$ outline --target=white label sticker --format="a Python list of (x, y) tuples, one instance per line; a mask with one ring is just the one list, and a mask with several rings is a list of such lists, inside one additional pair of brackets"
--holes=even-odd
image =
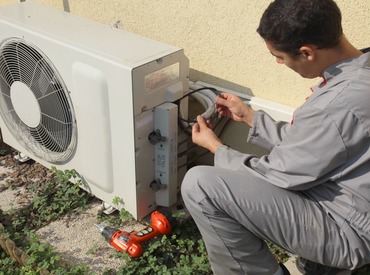
[(179, 63), (176, 63), (169, 66), (154, 72), (150, 74), (145, 76), (145, 93), (149, 93), (158, 88), (164, 86), (173, 81), (179, 79), (180, 69)]

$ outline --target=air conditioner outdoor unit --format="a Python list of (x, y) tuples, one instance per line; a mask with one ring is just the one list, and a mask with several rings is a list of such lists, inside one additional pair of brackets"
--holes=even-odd
[(188, 92), (188, 61), (181, 49), (78, 17), (62, 11), (28, 1), (0, 8), (0, 126), (4, 141), (12, 147), (47, 167), (55, 166), (58, 170), (74, 169), (80, 174), (85, 189), (109, 204), (117, 197), (121, 199), (121, 205), (136, 218), (142, 218), (159, 206), (169, 206), (175, 203), (181, 173), (178, 168), (178, 100)]

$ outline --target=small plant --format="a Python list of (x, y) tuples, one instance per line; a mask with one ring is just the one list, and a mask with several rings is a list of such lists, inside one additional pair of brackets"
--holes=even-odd
[(26, 232), (22, 235), (17, 232), (13, 234), (6, 232), (8, 236), (19, 242), (21, 237), (22, 239), (21, 245), (28, 247), (22, 250), (17, 246), (17, 250), (22, 254), (18, 254), (18, 261), (21, 255), (21, 264), (16, 261), (13, 256), (11, 257), (3, 251), (0, 251), (0, 275), (14, 274), (25, 275), (50, 274), (46, 272), (52, 272), (52, 274), (67, 274), (74, 275), (87, 274), (89, 267), (86, 265), (76, 265), (63, 261), (62, 256), (54, 250), (54, 249), (50, 244), (39, 242), (38, 238), (33, 229), (30, 231)]
[[(55, 180), (51, 181), (27, 184), (26, 188), (35, 195), (27, 206), (15, 211), (4, 212), (3, 214), (10, 218), (11, 222), (7, 228), (6, 232), (6, 236), (13, 240), (16, 246), (26, 252), (29, 256), (26, 265), (20, 265), (14, 259), (10, 259), (8, 254), (0, 250), (0, 275), (15, 274), (25, 274), (30, 275), (42, 273), (42, 270), (53, 271), (53, 274), (87, 274), (88, 267), (84, 265), (78, 266), (74, 266), (63, 261), (61, 256), (55, 252), (51, 245), (39, 242), (35, 234), (35, 230), (73, 211), (80, 211), (86, 207), (92, 196), (79, 187), (81, 183), (75, 170), (58, 171), (53, 166), (52, 170), (55, 174)], [(71, 183), (72, 180), (75, 184)]]
[(116, 196), (113, 200), (113, 204), (115, 207), (120, 208), (119, 213), (120, 219), (123, 221), (130, 220), (128, 219), (133, 219), (133, 216), (127, 211), (123, 208), (124, 204), (122, 201), (122, 199)]
[(77, 179), (77, 173), (73, 170), (67, 170), (64, 172), (56, 170), (54, 166), (51, 170), (55, 172), (55, 181), (53, 182), (34, 183), (27, 185), (27, 189), (34, 194), (34, 195), (28, 206), (23, 208), (13, 217), (13, 225), (15, 230), (20, 230), (25, 227), (34, 228), (39, 228), (47, 224), (72, 211), (76, 210), (80, 211), (85, 208), (92, 197), (79, 187), (79, 179), (76, 184), (71, 183), (71, 179)]
[(92, 255), (96, 254), (99, 250), (99, 246), (96, 242), (87, 252), (88, 255)]
[(4, 143), (1, 139), (1, 129), (0, 131), (0, 156), (2, 156), (6, 155), (11, 151), (11, 147), (10, 147)]
[(99, 222), (114, 227), (120, 227), (126, 223), (132, 221), (134, 221), (133, 217), (128, 211), (121, 207), (123, 206), (122, 199), (118, 197), (115, 197), (112, 202), (113, 206), (121, 209), (118, 211), (116, 211), (108, 215), (103, 212), (103, 211), (99, 212), (97, 217)]
[(366, 275), (370, 274), (370, 264), (368, 265), (366, 265), (361, 268), (357, 269), (351, 273), (354, 275)]
[(288, 252), (276, 245), (272, 243), (267, 241), (268, 242), (266, 242), (269, 248), (269, 249), (274, 256), (278, 262), (284, 262), (288, 260), (290, 256)]

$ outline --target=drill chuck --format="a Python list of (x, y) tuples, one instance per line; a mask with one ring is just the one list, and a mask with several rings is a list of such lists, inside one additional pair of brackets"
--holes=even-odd
[(110, 242), (111, 239), (115, 232), (117, 232), (117, 229), (110, 227), (105, 226), (101, 232), (102, 236), (106, 239), (106, 241)]

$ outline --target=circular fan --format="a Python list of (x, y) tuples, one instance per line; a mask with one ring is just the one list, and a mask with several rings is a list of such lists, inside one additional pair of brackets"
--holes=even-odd
[(70, 158), (74, 151), (76, 143), (76, 126), (74, 114), (70, 98), (66, 87), (56, 69), (51, 62), (39, 49), (22, 39), (11, 38), (6, 40), (0, 44), (0, 113), (7, 127), (17, 141), (30, 152), (36, 156), (52, 163), (58, 163), (66, 161)]

